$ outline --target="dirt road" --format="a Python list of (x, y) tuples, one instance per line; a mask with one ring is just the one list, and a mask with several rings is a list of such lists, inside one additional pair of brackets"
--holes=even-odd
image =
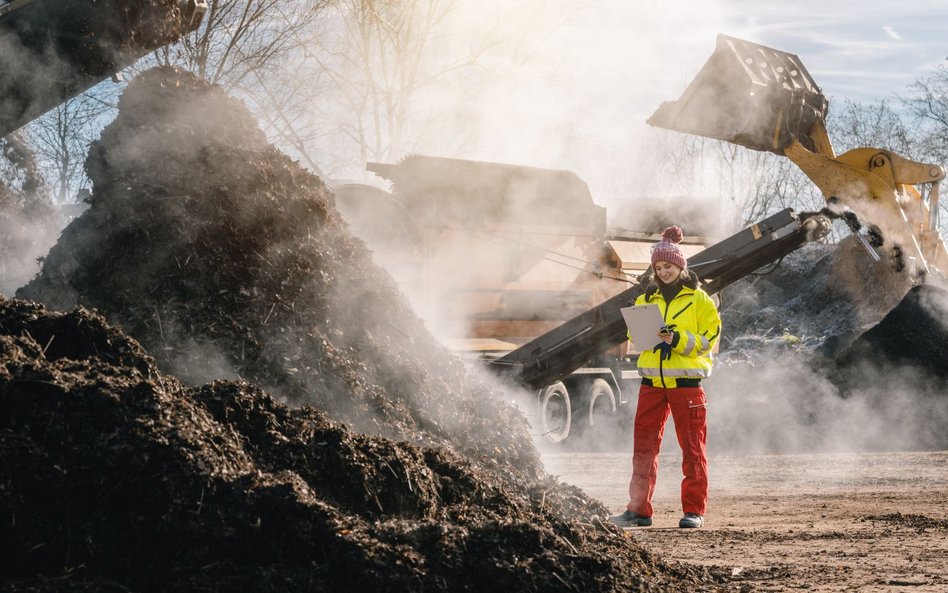
[[(705, 565), (753, 586), (754, 591), (948, 592), (948, 452), (749, 456), (745, 457), (718, 456), (710, 458), (710, 507), (704, 528), (697, 530), (678, 530), (681, 453), (661, 454), (653, 527), (626, 529), (626, 533), (669, 560)], [(577, 485), (618, 513), (625, 508), (630, 458), (629, 453), (552, 453), (544, 456), (547, 469), (562, 481)]]

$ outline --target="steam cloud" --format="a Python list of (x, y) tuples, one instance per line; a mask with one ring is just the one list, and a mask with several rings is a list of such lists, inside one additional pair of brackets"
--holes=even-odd
[(948, 422), (948, 403), (942, 393), (928, 382), (918, 380), (917, 370), (902, 368), (862, 366), (860, 372), (867, 380), (859, 391), (844, 391), (827, 379), (814, 372), (812, 367), (798, 357), (775, 354), (756, 359), (754, 364), (719, 368), (708, 382), (709, 404), (709, 450), (730, 454), (772, 454), (814, 452), (915, 450), (945, 447), (943, 428)]

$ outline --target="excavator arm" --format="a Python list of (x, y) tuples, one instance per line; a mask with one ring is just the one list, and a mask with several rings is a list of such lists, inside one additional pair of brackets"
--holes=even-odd
[[(853, 211), (861, 220), (871, 222), (890, 246), (890, 251), (898, 267), (907, 267), (909, 273), (918, 274), (945, 270), (948, 265), (948, 254), (937, 227), (937, 211), (939, 196), (939, 183), (945, 176), (944, 167), (912, 161), (885, 149), (857, 148), (835, 158), (809, 151), (800, 142), (793, 142), (785, 150), (785, 154), (819, 187), (831, 208)], [(928, 186), (928, 200), (924, 199), (917, 186)]]
[(825, 127), (828, 102), (797, 56), (750, 42), (719, 34), (715, 51), (677, 101), (663, 103), (648, 120), (650, 125), (713, 138), (788, 157), (813, 181), (823, 194), (831, 211), (841, 215), (852, 213), (862, 222), (871, 225), (876, 246), (883, 248), (898, 269), (905, 269), (914, 276), (948, 269), (948, 252), (938, 231), (937, 211), (940, 181), (945, 177), (945, 169), (939, 165), (913, 161), (883, 148), (856, 148), (837, 157)]

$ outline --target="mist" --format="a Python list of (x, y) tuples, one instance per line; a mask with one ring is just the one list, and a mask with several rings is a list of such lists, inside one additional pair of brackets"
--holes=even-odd
[(0, 254), (0, 294), (12, 295), (17, 288), (39, 271), (39, 260), (54, 242), (61, 225), (59, 213), (52, 205), (33, 153), (19, 134), (14, 133), (0, 140)]
[[(948, 445), (942, 433), (948, 418), (948, 405), (942, 373), (932, 372), (940, 338), (947, 331), (944, 292), (933, 285), (923, 292), (917, 308), (913, 299), (905, 298), (912, 286), (906, 274), (896, 272), (891, 261), (873, 262), (858, 242), (851, 236), (837, 245), (811, 245), (790, 255), (772, 275), (746, 279), (724, 291), (722, 311), (724, 337), (712, 377), (708, 381), (709, 449), (737, 453), (771, 453), (940, 449)], [(904, 319), (917, 319), (925, 339), (905, 352), (904, 360), (894, 360), (888, 354), (905, 344), (893, 334)], [(870, 331), (877, 336), (873, 341), (866, 338)], [(927, 350), (935, 344), (924, 356), (912, 357)]]
[(0, 242), (0, 295), (12, 296), (16, 289), (38, 272), (40, 268), (39, 260), (55, 242), (62, 225), (57, 211), (53, 209), (34, 154), (22, 135), (10, 129), (12, 122), (23, 122), (26, 114), (35, 114), (43, 105), (44, 96), (49, 93), (49, 80), (60, 79), (66, 66), (54, 54), (48, 53), (39, 60), (8, 34), (0, 37), (0, 52), (4, 57), (0, 70), (0, 119), (5, 137), (0, 142)]
[[(699, 140), (647, 126), (645, 121), (663, 101), (676, 100), (713, 51), (718, 32), (760, 41), (752, 32), (756, 21), (735, 22), (719, 1), (697, 5), (679, 2), (645, 5), (605, 1), (508, 5), (497, 2), (477, 6), (460, 4), (441, 30), (442, 51), (456, 57), (486, 44), (474, 67), (460, 68), (421, 89), (414, 99), (413, 138), (393, 160), (415, 153), (572, 171), (588, 184), (594, 203), (606, 208), (608, 224), (639, 230), (660, 231), (659, 225), (672, 222), (684, 225), (703, 208), (687, 208), (682, 197), (719, 212), (719, 233), (707, 233), (713, 240), (739, 226), (744, 194), (770, 189), (759, 182), (772, 170), (793, 165), (778, 156), (732, 147), (744, 160), (727, 171)], [(932, 442), (929, 418), (945, 418), (936, 393), (911, 393), (897, 387), (910, 371), (890, 368), (873, 388), (847, 393), (809, 368), (805, 357), (779, 353), (778, 360), (768, 361), (763, 353), (749, 364), (720, 365), (709, 382), (711, 451), (768, 452), (859, 449), (869, 447), (914, 448)], [(507, 263), (501, 251), (471, 249), (471, 237), (458, 228), (455, 240), (437, 247), (456, 254), (457, 267), (422, 283), (401, 284), (409, 295), (444, 292), (462, 282), (488, 275)], [(445, 340), (464, 334), (464, 326), (445, 324), (435, 310), (459, 306), (455, 301), (435, 302), (417, 296), (411, 299), (437, 335)], [(817, 209), (824, 204), (817, 188), (807, 181), (792, 189)], [(666, 210), (660, 223), (642, 214), (644, 204)], [(632, 424), (616, 429), (616, 446), (625, 446)], [(393, 255), (380, 249), (376, 261)]]
[(719, 366), (707, 384), (708, 399), (709, 449), (711, 453), (737, 454), (774, 454), (828, 452), (929, 450), (946, 446), (943, 429), (948, 421), (948, 403), (942, 390), (929, 381), (918, 381), (918, 370), (909, 368), (862, 366), (861, 373), (865, 382), (855, 389), (839, 386), (817, 372), (804, 359), (775, 353), (755, 358), (753, 365)]
[[(780, 455), (824, 453), (921, 451), (942, 450), (948, 445), (943, 428), (948, 424), (948, 401), (945, 384), (916, 367), (863, 362), (849, 374), (860, 377), (859, 382), (843, 383), (837, 377), (816, 365), (810, 355), (778, 347), (769, 351), (761, 350), (750, 361), (731, 363), (717, 361), (712, 377), (703, 382), (708, 401), (708, 456)], [(534, 440), (546, 463), (560, 464), (558, 455), (572, 452), (627, 453), (631, 459), (636, 394), (632, 392), (630, 403), (606, 426), (598, 427), (593, 438), (582, 441), (571, 440), (561, 444), (546, 443), (538, 427), (535, 398), (522, 395), (518, 401), (532, 422)], [(680, 459), (680, 449), (675, 436), (673, 417), (669, 416), (661, 449), (662, 453)]]
[(58, 220), (54, 213), (47, 217), (37, 219), (14, 208), (7, 207), (0, 209), (0, 246), (3, 250), (3, 255), (0, 259), (0, 295), (12, 297), (17, 289), (38, 273), (41, 267), (41, 259), (55, 242), (59, 229)]
[[(396, 158), (418, 153), (572, 171), (588, 185), (593, 202), (606, 208), (608, 223), (639, 230), (660, 231), (659, 226), (698, 215), (718, 207), (723, 218), (733, 218), (733, 194), (744, 179), (732, 180), (709, 159), (681, 160), (681, 154), (703, 157), (703, 149), (681, 134), (647, 127), (645, 120), (661, 102), (676, 99), (714, 49), (714, 38), (720, 32), (741, 36), (717, 1), (700, 5), (678, 2), (640, 6), (608, 0), (577, 3), (564, 1), (510, 5), (499, 2), (458, 4), (436, 36), (445, 51), (459, 57), (477, 47), (477, 60), (469, 67), (459, 68), (420, 89), (412, 107), (413, 136)], [(524, 236), (491, 237), (499, 244), (495, 251), (470, 252), (468, 230), (461, 227), (447, 249), (457, 254), (458, 266), (430, 280), (446, 290), (458, 280), (477, 280), (496, 271), (514, 239), (526, 243)], [(560, 274), (562, 265), (535, 254), (532, 260), (520, 262), (527, 277), (556, 280), (557, 288), (567, 288), (596, 268), (588, 246), (576, 240), (565, 239), (532, 245), (542, 250), (564, 254), (582, 269)], [(417, 297), (418, 284), (401, 286), (438, 336), (445, 339), (465, 333), (466, 327), (438, 315), (453, 305)], [(661, 222), (642, 216), (641, 203), (669, 212)], [(790, 447), (803, 441), (788, 437), (780, 441)], [(684, 207), (683, 196), (700, 205), (696, 208)], [(548, 206), (529, 205), (524, 216)], [(749, 437), (747, 448), (764, 447)], [(187, 355), (188, 366), (202, 357)], [(234, 376), (232, 368), (219, 369), (226, 376)], [(751, 184), (756, 171), (746, 171), (746, 177)], [(211, 350), (208, 360), (220, 358)], [(822, 384), (811, 391), (824, 393)]]
[(650, 194), (686, 192), (673, 172), (662, 178), (652, 176), (662, 151), (655, 147), (676, 134), (647, 128), (645, 120), (662, 101), (676, 98), (713, 50), (715, 35), (727, 28), (715, 2), (699, 4), (677, 2), (641, 5), (614, 1), (572, 2), (558, 1), (512, 11), (501, 2), (491, 2), (488, 10), (463, 4), (448, 26), (454, 46), (464, 45), (459, 39), (498, 35), (495, 15), (505, 15), (500, 40), (481, 57), (476, 73), (464, 72), (424, 92), (419, 101), (430, 114), (422, 123), (415, 152), (570, 170), (586, 181), (596, 202), (609, 209)]
[[(430, 43), (445, 54), (443, 63), (463, 63), (465, 56), (477, 57), (474, 64), (450, 70), (419, 90), (412, 99), (412, 139), (391, 160), (422, 154), (571, 172), (587, 185), (593, 204), (605, 208), (607, 225), (656, 233), (671, 224), (694, 228), (701, 235), (717, 238), (723, 229), (722, 185), (714, 168), (698, 160), (681, 161), (682, 145), (692, 141), (681, 134), (649, 128), (644, 121), (662, 101), (677, 97), (713, 49), (715, 36), (724, 26), (722, 14), (713, 4), (685, 10), (684, 4), (633, 6), (626, 3), (598, 1), (472, 5), (458, 2)], [(376, 260), (391, 270), (436, 335), (447, 341), (465, 335), (467, 321), (445, 319), (473, 309), (479, 312), (490, 305), (459, 302), (452, 297), (457, 288), (497, 289), (504, 269), (510, 286), (595, 294), (585, 308), (628, 286), (620, 280), (608, 288), (594, 286), (593, 275), (599, 272), (600, 248), (595, 244), (603, 229), (578, 228), (554, 187), (545, 195), (532, 195), (526, 186), (520, 195), (513, 193), (483, 217), (508, 221), (551, 221), (545, 229), (517, 223), (504, 228), (485, 228), (480, 218), (452, 220), (433, 245), (421, 247), (421, 237), (412, 245), (415, 269), (385, 243), (381, 226), (366, 232), (354, 231), (374, 249)], [(418, 269), (427, 265), (423, 249), (437, 250), (436, 256), (454, 264), (420, 275)], [(541, 318), (566, 320), (583, 309), (563, 305), (562, 311), (538, 314)], [(381, 199), (364, 205), (369, 212), (382, 209)], [(489, 197), (471, 192), (470, 202), (489, 201)], [(451, 182), (457, 188), (473, 182), (458, 177)], [(387, 181), (375, 176), (370, 182), (389, 189)], [(397, 213), (386, 213), (386, 220), (398, 221)], [(343, 212), (351, 221), (359, 212)]]

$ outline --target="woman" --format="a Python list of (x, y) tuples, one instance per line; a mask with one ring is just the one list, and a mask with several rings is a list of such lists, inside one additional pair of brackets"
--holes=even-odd
[(633, 472), (629, 488), (629, 502), (624, 513), (611, 518), (614, 523), (623, 527), (652, 525), (652, 498), (656, 483), (659, 450), (669, 412), (673, 417), (678, 440), (683, 453), (681, 495), (684, 516), (679, 521), (680, 528), (696, 528), (702, 526), (707, 505), (706, 398), (700, 381), (711, 374), (713, 348), (722, 330), (717, 308), (707, 293), (698, 287), (697, 275), (687, 269), (687, 263), (678, 246), (682, 238), (682, 230), (675, 225), (662, 232), (662, 240), (652, 247), (651, 260), (655, 279), (636, 301), (637, 305), (653, 303), (659, 306), (666, 324), (658, 334), (661, 341), (653, 350), (642, 352), (638, 360), (638, 370), (642, 378), (634, 424)]

